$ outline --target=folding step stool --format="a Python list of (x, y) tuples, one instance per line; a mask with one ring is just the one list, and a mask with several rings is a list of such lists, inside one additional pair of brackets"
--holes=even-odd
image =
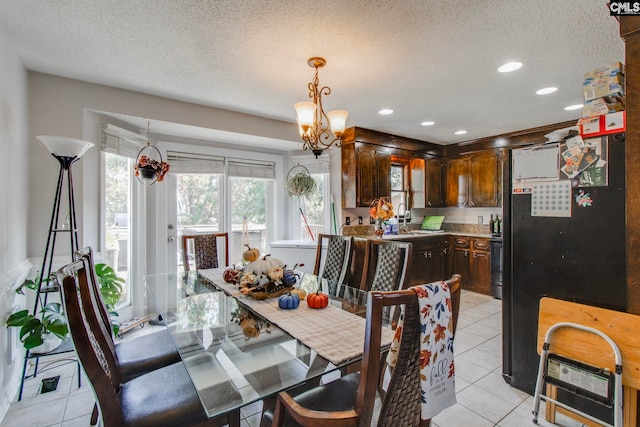
[[(562, 322), (552, 325), (546, 333), (540, 360), (539, 368), (534, 396), (533, 415), (533, 421), (536, 425), (538, 421), (538, 413), (541, 400), (552, 403), (560, 407), (577, 414), (590, 420), (611, 427), (621, 427), (623, 410), (622, 401), (622, 365), (621, 354), (615, 342), (608, 336), (599, 330), (579, 324), (568, 322)], [(543, 390), (550, 377), (546, 374), (549, 357), (550, 339), (553, 332), (560, 328), (573, 328), (595, 334), (607, 341), (613, 350), (615, 357), (615, 372), (613, 378), (614, 386), (612, 391), (613, 395), (614, 424), (612, 425), (605, 422), (568, 405), (554, 399), (543, 394)], [(558, 359), (564, 359), (569, 365), (572, 361), (558, 357)], [(585, 397), (589, 396), (579, 393), (577, 393)], [(555, 385), (562, 387), (562, 385), (556, 383)], [(580, 365), (584, 365), (578, 362), (574, 362)], [(579, 385), (574, 388), (580, 389)]]

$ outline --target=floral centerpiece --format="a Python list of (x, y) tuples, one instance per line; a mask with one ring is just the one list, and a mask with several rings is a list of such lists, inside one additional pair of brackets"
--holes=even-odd
[(243, 253), (243, 259), (248, 262), (226, 270), (223, 274), (223, 279), (230, 283), (234, 283), (242, 294), (258, 299), (264, 299), (277, 297), (292, 290), (296, 282), (295, 274), (292, 270), (288, 270), (284, 264), (280, 259), (270, 256), (269, 254), (262, 256), (257, 248), (249, 249)]
[(370, 207), (369, 213), (371, 218), (375, 219), (375, 232), (377, 236), (382, 236), (384, 232), (383, 222), (388, 220), (394, 216), (393, 205), (388, 197), (381, 197), (376, 199), (371, 202)]

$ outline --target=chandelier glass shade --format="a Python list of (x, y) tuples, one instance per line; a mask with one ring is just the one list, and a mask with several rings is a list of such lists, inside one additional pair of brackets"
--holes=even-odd
[(337, 147), (341, 146), (341, 137), (345, 129), (348, 112), (343, 110), (334, 110), (327, 113), (323, 112), (322, 97), (331, 94), (331, 89), (327, 86), (320, 87), (318, 75), (318, 69), (326, 65), (326, 61), (322, 58), (318, 57), (313, 57), (308, 60), (309, 66), (315, 68), (315, 75), (313, 81), (308, 84), (309, 96), (313, 101), (298, 102), (294, 105), (297, 115), (297, 121), (299, 128), (299, 132), (303, 141), (303, 148), (311, 151), (317, 157), (321, 155), (322, 151), (334, 145)]

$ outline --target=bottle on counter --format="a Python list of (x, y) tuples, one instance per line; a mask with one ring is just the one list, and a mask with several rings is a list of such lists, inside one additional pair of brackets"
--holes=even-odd
[(389, 221), (390, 230), (390, 234), (396, 235), (399, 234), (399, 223), (397, 218), (396, 217), (392, 217)]
[(492, 234), (495, 233), (495, 229), (494, 227), (495, 225), (493, 215), (492, 213), (490, 216), (489, 226), (491, 235)]
[(501, 234), (502, 230), (502, 220), (498, 218), (498, 214), (496, 214), (495, 229), (495, 233), (497, 234)]

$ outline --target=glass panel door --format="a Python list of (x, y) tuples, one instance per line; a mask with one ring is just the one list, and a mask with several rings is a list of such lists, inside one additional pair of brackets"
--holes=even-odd
[(231, 177), (229, 178), (231, 210), (230, 255), (231, 264), (240, 262), (243, 250), (242, 239), (243, 221), (246, 220), (250, 246), (258, 248), (262, 253), (266, 253), (267, 243), (270, 239), (268, 235), (268, 213), (273, 211), (272, 199), (267, 196), (272, 193), (272, 181), (263, 179)]

